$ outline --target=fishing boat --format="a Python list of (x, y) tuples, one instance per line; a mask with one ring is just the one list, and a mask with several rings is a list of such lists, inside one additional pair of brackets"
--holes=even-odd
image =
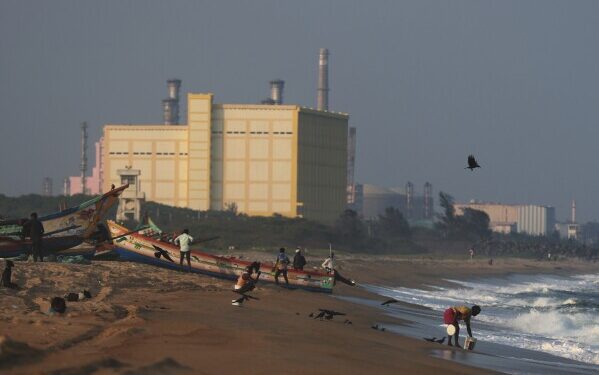
[[(129, 185), (127, 184), (109, 191), (90, 200), (73, 207), (49, 215), (41, 216), (39, 219), (43, 224), (45, 232), (53, 236), (60, 236), (75, 235), (87, 239), (96, 231), (97, 225), (106, 215), (108, 211), (117, 201), (119, 196)], [(23, 226), (27, 224), (27, 219), (14, 219), (8, 220), (0, 221), (0, 236), (20, 236)]]
[[(77, 206), (49, 215), (44, 216), (40, 218), (45, 230), (44, 237), (42, 241), (42, 250), (44, 255), (60, 253), (64, 255), (78, 255), (80, 251), (68, 251), (68, 250), (91, 239), (92, 235), (97, 234), (97, 226), (105, 217), (109, 210), (117, 201), (119, 196), (129, 185), (124, 185)], [(0, 258), (16, 257), (31, 252), (31, 240), (22, 236), (23, 228), (28, 222), (24, 219), (0, 221)]]
[[(112, 238), (115, 238), (114, 243), (115, 248), (121, 258), (127, 260), (155, 265), (172, 269), (185, 271), (189, 269), (185, 260), (183, 266), (179, 266), (179, 249), (176, 245), (139, 233), (133, 233), (125, 227), (113, 221), (108, 220), (107, 224)], [(193, 272), (221, 278), (235, 280), (251, 262), (232, 257), (224, 257), (191, 250), (191, 271)], [(288, 269), (289, 286), (314, 291), (332, 293), (334, 280), (332, 275), (324, 272), (314, 271), (303, 271)], [(260, 281), (275, 282), (274, 275), (274, 263), (262, 263), (260, 269), (261, 273)], [(284, 285), (284, 280), (281, 275), (278, 280)]]

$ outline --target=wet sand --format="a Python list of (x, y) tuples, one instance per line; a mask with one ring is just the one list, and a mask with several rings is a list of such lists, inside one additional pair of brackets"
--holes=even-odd
[[(91, 265), (45, 263), (41, 264), (17, 262), (12, 275), (20, 290), (0, 289), (0, 365), (0, 374), (143, 374), (198, 373), (212, 374), (230, 372), (265, 374), (343, 373), (347, 374), (370, 373), (469, 374), (490, 372), (431, 357), (430, 353), (439, 345), (370, 329), (375, 322), (400, 322), (376, 309), (333, 298), (329, 295), (286, 289), (262, 283), (253, 294), (261, 300), (249, 301), (242, 308), (231, 306), (231, 281), (125, 262), (95, 262)], [(418, 285), (434, 283), (442, 276), (470, 274), (483, 276), (480, 266), (451, 261), (441, 262), (422, 259), (341, 256), (339, 266), (343, 273), (361, 282), (394, 285)], [(552, 269), (520, 261), (507, 262), (491, 271), (500, 273), (529, 271), (583, 272), (589, 264), (551, 264)], [(61, 316), (46, 315), (51, 297), (85, 289), (92, 291), (93, 299), (68, 303), (67, 313)], [(319, 308), (327, 308), (348, 313), (331, 321), (314, 320), (307, 316)], [(376, 297), (361, 289), (340, 285), (335, 290), (336, 295)], [(353, 324), (343, 324), (347, 317)]]

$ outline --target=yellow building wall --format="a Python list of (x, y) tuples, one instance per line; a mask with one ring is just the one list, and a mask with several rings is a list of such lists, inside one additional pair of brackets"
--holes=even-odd
[(298, 106), (232, 105), (214, 105), (213, 110), (211, 149), (211, 209), (222, 210), (235, 205), (238, 211), (249, 215), (268, 216), (275, 214), (296, 217), (296, 172), (295, 163), (297, 152), (297, 132), (296, 127)]
[(103, 158), (104, 165), (103, 190), (108, 191), (111, 184), (120, 185), (117, 170), (129, 167), (140, 170), (140, 187), (147, 200), (174, 206), (185, 207), (197, 210), (222, 210), (235, 204), (238, 211), (250, 215), (269, 216), (276, 214), (291, 217), (299, 216), (332, 224), (345, 208), (348, 115), (311, 110), (294, 105), (255, 105), (213, 104), (213, 94), (188, 94), (188, 125), (106, 125), (104, 129)]
[(141, 170), (140, 179), (140, 187), (148, 200), (174, 206), (187, 207), (187, 169), (188, 162), (187, 127), (151, 125), (137, 125), (133, 126), (121, 125), (106, 125), (104, 129), (103, 152), (102, 156), (104, 165), (103, 191), (109, 191), (111, 183), (119, 187), (120, 182), (117, 170), (129, 167)]
[(299, 111), (298, 124), (299, 145), (298, 150), (298, 209), (301, 216), (322, 222), (332, 224), (346, 208), (347, 160), (348, 115), (316, 111), (303, 108)]
[(188, 155), (188, 208), (199, 210), (208, 210), (210, 207), (210, 184), (211, 142), (212, 112), (212, 106), (213, 94), (188, 94)]

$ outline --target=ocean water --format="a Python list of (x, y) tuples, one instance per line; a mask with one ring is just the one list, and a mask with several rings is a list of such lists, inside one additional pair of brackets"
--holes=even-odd
[[(443, 337), (444, 329), (442, 318), (443, 311), (449, 306), (479, 304), (482, 308), (482, 313), (472, 319), (473, 333), (480, 343), (493, 343), (548, 354), (569, 360), (590, 364), (593, 370), (599, 363), (599, 274), (584, 275), (567, 277), (543, 275), (514, 275), (502, 278), (481, 279), (474, 281), (449, 280), (453, 285), (449, 287), (428, 286), (424, 289), (413, 289), (400, 287), (364, 286), (368, 289), (383, 296), (395, 298), (401, 301), (430, 308), (433, 311), (421, 312), (412, 309), (406, 317), (397, 307), (387, 309), (393, 315), (419, 321), (421, 327), (430, 326), (429, 336)], [(464, 325), (459, 335), (462, 343), (467, 334)], [(428, 333), (422, 327), (415, 335)], [(512, 354), (522, 359), (527, 359), (525, 354)]]

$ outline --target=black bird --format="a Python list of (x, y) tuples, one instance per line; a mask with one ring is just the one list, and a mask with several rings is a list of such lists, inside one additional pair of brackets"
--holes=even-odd
[(481, 168), (480, 166), (473, 155), (469, 155), (467, 160), (468, 164), (468, 166), (464, 169), (469, 169), (472, 171), (477, 168)]
[(236, 292), (242, 296), (237, 299), (233, 300), (232, 299), (232, 303), (237, 303), (241, 304), (245, 301), (249, 301), (250, 299), (259, 300), (259, 298), (248, 295), (244, 293), (242, 293), (235, 291)]
[(344, 322), (344, 324), (354, 324), (348, 319), (347, 318)]
[(396, 303), (399, 301), (395, 299), (390, 299), (382, 303), (381, 304), (381, 305), (386, 306), (387, 306), (391, 304)]
[(156, 258), (160, 258), (162, 256), (169, 261), (174, 263), (174, 260), (172, 259), (167, 251), (155, 245), (153, 245), (154, 249), (156, 250), (154, 254)]
[(370, 327), (373, 329), (378, 330), (379, 330), (384, 332), (385, 330), (386, 329), (378, 324), (375, 325)]
[(444, 336), (443, 338), (439, 339), (435, 338), (437, 337), (427, 338), (422, 338), (425, 340), (429, 342), (435, 342), (441, 344), (444, 342), (446, 337)]
[(314, 315), (314, 319), (316, 319), (320, 318), (322, 320), (325, 315), (325, 312), (321, 311), (320, 313), (315, 316)]

